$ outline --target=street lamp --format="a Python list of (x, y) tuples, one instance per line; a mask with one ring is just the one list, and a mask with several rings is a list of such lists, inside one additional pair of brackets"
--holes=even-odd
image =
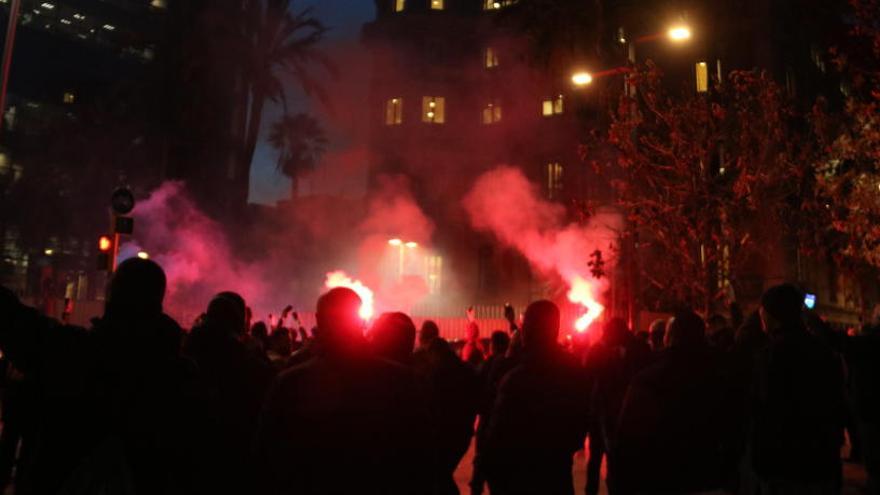
[(593, 80), (593, 76), (589, 72), (583, 71), (579, 71), (572, 75), (571, 79), (574, 85), (579, 87), (583, 87), (591, 84)]
[(145, 251), (140, 251), (137, 253), (137, 257), (144, 260), (149, 259), (149, 254)]
[(388, 244), (398, 248), (398, 279), (402, 279), (404, 274), (405, 258), (407, 249), (412, 250), (418, 248), (418, 243), (414, 241), (404, 241), (399, 238), (393, 238), (388, 240)]
[(692, 35), (691, 29), (685, 25), (677, 25), (670, 28), (667, 32), (669, 39), (674, 42), (681, 42), (686, 41), (690, 39)]

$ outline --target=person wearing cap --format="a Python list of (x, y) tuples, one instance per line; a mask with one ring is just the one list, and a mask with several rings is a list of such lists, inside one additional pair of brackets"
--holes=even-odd
[(769, 339), (767, 347), (758, 354), (751, 393), (748, 456), (761, 493), (778, 494), (836, 494), (840, 492), (841, 474), (840, 449), (843, 443), (843, 429), (846, 408), (842, 364), (836, 354), (818, 339), (808, 332), (803, 320), (804, 294), (790, 283), (769, 288), (762, 297), (759, 310), (762, 326)]

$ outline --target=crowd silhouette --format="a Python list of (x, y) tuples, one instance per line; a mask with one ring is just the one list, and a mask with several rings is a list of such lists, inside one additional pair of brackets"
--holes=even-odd
[[(346, 288), (329, 289), (317, 302), (315, 329), (307, 331), (289, 306), (275, 322), (254, 322), (245, 300), (234, 292), (219, 292), (188, 332), (162, 311), (166, 281), (162, 268), (151, 260), (133, 259), (121, 263), (109, 284), (104, 314), (87, 329), (57, 322), (20, 303), (11, 291), (0, 287), (0, 348), (3, 354), (3, 427), (0, 436), (0, 487), (22, 495), (147, 494), (459, 494), (453, 474), (473, 442), (472, 494), (515, 495), (598, 494), (605, 460), (605, 487), (610, 495), (733, 494), (840, 494), (843, 483), (841, 450), (847, 438), (867, 471), (867, 493), (879, 494), (880, 415), (880, 311), (854, 335), (838, 332), (803, 306), (803, 294), (792, 284), (768, 288), (754, 313), (702, 316), (684, 308), (639, 334), (618, 318), (601, 323), (601, 337), (592, 346), (579, 339), (560, 345), (560, 310), (550, 300), (531, 303), (519, 322), (510, 307), (505, 312), (511, 328), (492, 332), (485, 344), (471, 309), (466, 341), (460, 351), (442, 337), (437, 324), (426, 320), (419, 330), (406, 313), (383, 313), (364, 331), (358, 294)], [(588, 438), (586, 486), (574, 487), (573, 463)]]

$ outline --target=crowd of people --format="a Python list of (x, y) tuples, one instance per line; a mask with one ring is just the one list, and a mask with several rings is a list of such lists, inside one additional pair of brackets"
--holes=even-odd
[[(837, 494), (842, 486), (841, 450), (847, 435), (863, 459), (868, 476), (868, 493), (877, 494), (880, 411), (880, 337), (878, 315), (856, 336), (838, 333), (803, 307), (803, 295), (792, 284), (773, 287), (765, 293), (756, 312), (746, 317), (701, 316), (685, 308), (641, 334), (633, 332), (623, 320), (611, 318), (599, 325), (600, 339), (591, 345), (579, 339), (560, 345), (560, 310), (549, 300), (529, 304), (520, 321), (507, 311), (510, 328), (492, 332), (486, 344), (473, 317), (460, 353), (430, 320), (418, 328), (403, 312), (379, 315), (365, 333), (358, 294), (346, 288), (329, 289), (317, 302), (316, 327), (307, 332), (287, 308), (275, 324), (253, 323), (244, 298), (233, 292), (219, 292), (189, 332), (163, 313), (166, 278), (159, 264), (138, 258), (122, 262), (109, 284), (104, 314), (87, 329), (56, 322), (21, 304), (11, 291), (0, 289), (0, 346), (6, 373), (0, 440), (0, 482), (18, 494), (381, 494), (458, 494), (453, 474), (473, 441), (475, 447), (471, 493), (555, 495), (600, 492), (603, 457), (606, 463), (606, 485), (609, 495), (662, 494)], [(573, 487), (573, 461), (589, 438), (586, 487)]]

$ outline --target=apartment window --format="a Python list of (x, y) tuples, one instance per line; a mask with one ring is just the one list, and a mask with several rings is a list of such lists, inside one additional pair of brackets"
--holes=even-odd
[(431, 294), (436, 294), (441, 290), (442, 286), (443, 259), (441, 256), (434, 255), (425, 257), (426, 267), (426, 276), (429, 292)]
[(497, 100), (489, 103), (483, 108), (482, 115), (482, 124), (491, 124), (496, 123), (500, 121), (502, 116), (502, 110), (500, 102)]
[(546, 179), (547, 195), (549, 199), (556, 199), (560, 197), (563, 189), (563, 166), (558, 162), (551, 162), (546, 165)]
[(398, 125), (402, 124), (403, 104), (403, 98), (393, 98), (386, 101), (385, 110), (385, 125)]
[(516, 0), (483, 0), (483, 10), (497, 10), (510, 5), (516, 2)]
[(543, 100), (542, 107), (542, 115), (547, 116), (557, 115), (563, 113), (564, 107), (564, 100), (563, 95), (556, 95), (558, 96)]
[(424, 96), (423, 98), (422, 113), (422, 121), (426, 123), (441, 124), (445, 122), (445, 97)]
[(62, 99), (63, 103), (68, 104), (73, 104), (75, 101), (75, 94), (71, 92), (64, 92), (63, 95)]
[(699, 93), (703, 93), (708, 91), (709, 84), (708, 77), (708, 68), (707, 63), (702, 61), (695, 64), (695, 81), (696, 91)]
[(431, 0), (431, 9), (434, 10), (443, 10), (444, 8), (444, 0)]
[(394, 3), (395, 8), (395, 12), (400, 12), (404, 10), (405, 6), (405, 0), (394, 0), (395, 4)]
[(499, 62), (497, 53), (494, 48), (490, 47), (486, 47), (484, 54), (484, 64), (485, 68), (490, 69), (498, 66)]

